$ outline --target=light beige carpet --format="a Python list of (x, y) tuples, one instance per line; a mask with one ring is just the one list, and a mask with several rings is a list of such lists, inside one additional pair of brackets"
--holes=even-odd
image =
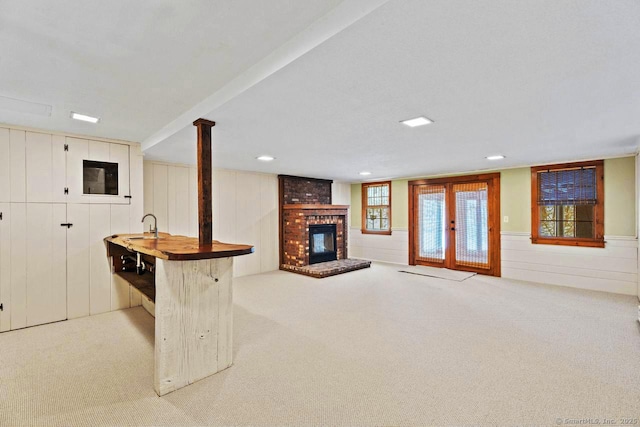
[(447, 268), (440, 268), (425, 266), (406, 266), (399, 270), (399, 272), (431, 277), (456, 281), (463, 281), (476, 275), (476, 273), (446, 269)]
[(459, 282), (397, 273), (398, 267), (374, 263), (372, 268), (320, 280), (281, 271), (238, 279), (235, 283), (234, 367), (160, 399), (153, 391), (153, 319), (139, 308), (0, 334), (0, 426), (37, 425), (293, 425), (369, 426), (400, 425), (555, 425), (582, 418), (637, 417), (640, 413), (640, 329), (636, 320), (636, 298), (478, 276)]

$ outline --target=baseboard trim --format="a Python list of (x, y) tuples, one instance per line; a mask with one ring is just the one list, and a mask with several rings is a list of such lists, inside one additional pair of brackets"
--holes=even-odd
[(532, 233), (528, 232), (524, 232), (508, 231), (501, 231), (501, 233), (500, 233), (503, 237), (504, 235), (509, 236), (521, 236), (530, 237)]
[(393, 265), (400, 266), (405, 266), (405, 267), (409, 265), (408, 263), (400, 263), (388, 261), (372, 259), (368, 258), (360, 257), (353, 257), (353, 259), (355, 259), (369, 261), (377, 263)]
[(621, 236), (609, 235), (605, 235), (605, 241), (608, 240), (630, 241), (638, 241), (638, 238), (634, 236)]

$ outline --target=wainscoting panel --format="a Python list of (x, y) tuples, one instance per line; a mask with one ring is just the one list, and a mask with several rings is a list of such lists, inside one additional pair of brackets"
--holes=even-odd
[[(151, 206), (145, 207), (145, 213), (153, 213), (157, 219), (157, 226), (158, 230), (168, 231), (169, 233), (174, 234), (175, 230), (171, 230), (169, 227), (169, 222), (168, 218), (169, 214), (169, 205), (168, 200), (169, 196), (168, 177), (168, 166), (160, 164), (153, 164), (153, 186), (149, 191), (153, 196), (153, 201)], [(149, 229), (149, 224), (153, 225), (153, 219), (150, 218), (146, 221), (152, 221), (145, 224), (145, 231)], [(147, 188), (145, 188), (145, 193), (147, 192)]]
[(261, 260), (260, 271), (264, 272), (273, 270), (278, 268), (279, 261), (278, 246), (278, 198), (277, 177), (270, 175), (260, 175), (260, 203), (261, 207), (259, 220)]
[[(263, 252), (261, 245), (260, 221), (261, 207), (260, 184), (260, 175), (245, 173), (237, 173), (231, 172), (236, 175), (236, 184), (235, 191), (236, 207), (235, 211), (236, 219), (236, 232), (235, 241), (230, 241), (233, 243), (249, 242), (254, 246), (255, 254), (238, 257), (234, 261), (234, 272), (237, 276), (241, 275), (256, 274), (261, 272), (260, 256)], [(226, 207), (222, 205), (222, 210)], [(216, 175), (214, 172), (214, 180)]]
[[(255, 247), (255, 253), (236, 258), (234, 262), (234, 273), (236, 277), (276, 270), (278, 269), (278, 190), (277, 177), (273, 175), (238, 171), (214, 169), (213, 174), (213, 238), (222, 242), (251, 244)], [(197, 177), (195, 166), (171, 164), (158, 162), (144, 162), (145, 212), (154, 213), (158, 218), (159, 231), (194, 237), (198, 235)]]
[(402, 229), (394, 228), (391, 235), (385, 235), (363, 234), (360, 229), (356, 227), (350, 228), (348, 253), (350, 258), (356, 258), (407, 265), (408, 263), (408, 229)]
[[(501, 232), (502, 277), (519, 280), (630, 295), (637, 295), (638, 271), (638, 242), (635, 237), (619, 236), (605, 236), (606, 244), (605, 248), (574, 247), (550, 245), (532, 245), (529, 233)], [(351, 227), (350, 232), (349, 257), (400, 264), (408, 264), (408, 231), (394, 228), (391, 236), (370, 235), (362, 234), (359, 228)]]
[(531, 244), (529, 233), (502, 232), (501, 238), (502, 246), (502, 277), (521, 280), (630, 295), (637, 295), (638, 265), (638, 243), (636, 237), (616, 236), (605, 236), (606, 248), (594, 248)]

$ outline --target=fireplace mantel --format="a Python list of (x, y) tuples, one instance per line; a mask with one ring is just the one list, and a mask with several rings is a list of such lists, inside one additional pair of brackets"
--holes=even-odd
[(289, 204), (282, 207), (285, 210), (346, 210), (351, 206), (347, 205), (342, 205), (320, 204)]

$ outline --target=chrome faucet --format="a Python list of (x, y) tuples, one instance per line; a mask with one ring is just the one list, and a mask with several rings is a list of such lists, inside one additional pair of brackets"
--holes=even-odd
[(144, 223), (144, 219), (145, 221), (146, 217), (151, 216), (154, 220), (154, 228), (152, 229), (150, 224), (150, 232), (155, 233), (155, 237), (157, 240), (158, 236), (157, 219), (155, 215), (150, 213), (146, 214), (145, 214), (142, 219), (142, 223)]

